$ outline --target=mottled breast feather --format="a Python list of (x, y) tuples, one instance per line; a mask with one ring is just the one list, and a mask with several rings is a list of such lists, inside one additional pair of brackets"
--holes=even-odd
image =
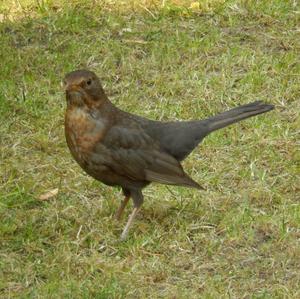
[(67, 110), (65, 117), (65, 133), (68, 146), (73, 156), (78, 163), (82, 166), (92, 152), (94, 147), (103, 139), (106, 133), (106, 127), (104, 121), (97, 119), (92, 118), (90, 114), (82, 109), (78, 108), (73, 108)]

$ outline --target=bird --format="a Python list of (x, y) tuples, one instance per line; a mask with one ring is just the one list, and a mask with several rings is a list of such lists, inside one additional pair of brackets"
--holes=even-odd
[(65, 135), (67, 144), (72, 156), (84, 171), (93, 178), (107, 185), (121, 187), (124, 197), (115, 215), (116, 219), (120, 220), (127, 204), (131, 198), (133, 202), (133, 209), (121, 234), (121, 240), (125, 240), (134, 221), (144, 201), (142, 190), (152, 182), (194, 188), (200, 190), (204, 189), (201, 185), (192, 179), (184, 170), (181, 163), (206, 136), (212, 132), (253, 116), (264, 113), (274, 109), (274, 105), (258, 101), (236, 107), (232, 109), (202, 120), (180, 121), (172, 121), (164, 122), (148, 119), (122, 110), (115, 106), (108, 98), (97, 75), (93, 71), (81, 69), (73, 71), (66, 74), (63, 81), (66, 96), (65, 127)]

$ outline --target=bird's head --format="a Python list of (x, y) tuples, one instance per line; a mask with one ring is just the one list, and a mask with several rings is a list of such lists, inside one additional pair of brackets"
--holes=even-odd
[(94, 72), (86, 70), (77, 70), (71, 72), (66, 75), (63, 81), (63, 85), (66, 93), (66, 98), (68, 107), (85, 107), (90, 108), (99, 107), (103, 102), (107, 100), (105, 93), (102, 87), (99, 79)]

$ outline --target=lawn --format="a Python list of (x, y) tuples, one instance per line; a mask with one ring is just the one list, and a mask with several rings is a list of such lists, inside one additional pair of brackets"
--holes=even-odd
[[(6, 298), (296, 298), (300, 298), (300, 246), (299, 155), (300, 65), (299, 2), (294, 0), (228, 1), (108, 1), (8, 0), (0, 3), (0, 263), (0, 298)], [(89, 68), (98, 74), (110, 99), (120, 108), (149, 118), (162, 120), (201, 119), (233, 107), (259, 99), (276, 105), (275, 110), (211, 134), (183, 163), (187, 172), (207, 190), (203, 191), (154, 184), (145, 189), (145, 202), (126, 242), (120, 242), (119, 237), (132, 206), (127, 208), (125, 218), (118, 224), (113, 216), (122, 198), (121, 190), (105, 186), (87, 176), (71, 158), (64, 139), (64, 120), (65, 98), (60, 83), (65, 73), (79, 68)], [(41, 196), (57, 188), (58, 194), (41, 200)]]

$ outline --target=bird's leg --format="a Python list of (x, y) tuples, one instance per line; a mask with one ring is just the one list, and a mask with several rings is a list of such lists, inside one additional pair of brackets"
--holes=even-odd
[(125, 227), (123, 230), (122, 234), (121, 235), (121, 240), (124, 241), (127, 237), (129, 230), (137, 214), (140, 209), (140, 207), (135, 207), (130, 215)]
[(126, 238), (128, 234), (130, 228), (136, 216), (140, 209), (143, 202), (143, 195), (141, 191), (142, 190), (134, 190), (130, 192), (134, 203), (134, 208), (131, 214), (130, 215), (125, 227), (121, 235), (121, 239), (123, 242)]
[(125, 196), (124, 200), (121, 203), (115, 215), (115, 218), (119, 221), (121, 218), (125, 208), (130, 198), (130, 196)]

